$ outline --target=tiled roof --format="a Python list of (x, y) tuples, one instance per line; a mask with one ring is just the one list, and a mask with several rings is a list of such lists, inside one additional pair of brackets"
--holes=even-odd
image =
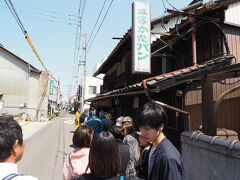
[[(150, 88), (154, 88), (157, 85), (162, 85), (166, 82), (170, 82), (168, 81), (171, 80), (180, 81), (174, 85), (178, 85), (180, 83), (185, 83), (184, 79), (191, 75), (201, 76), (201, 73), (204, 71), (210, 70), (229, 64), (231, 59), (234, 57), (232, 56), (220, 56), (222, 57), (215, 58), (206, 62), (205, 63), (190, 67), (188, 67), (178, 70), (168, 73), (164, 74), (154, 77), (154, 79), (147, 82), (147, 86)], [(110, 91), (106, 93), (97, 95), (96, 97), (85, 100), (89, 102), (90, 102), (95, 100), (107, 98), (110, 96), (111, 98), (113, 95), (117, 96), (123, 93), (125, 93), (143, 90), (142, 83), (143, 82), (140, 82), (126, 87)], [(170, 88), (169, 86), (164, 89)], [(159, 89), (162, 90), (164, 90), (163, 89)]]

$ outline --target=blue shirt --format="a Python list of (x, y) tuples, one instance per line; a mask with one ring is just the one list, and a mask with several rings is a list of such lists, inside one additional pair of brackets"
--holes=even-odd
[(98, 133), (100, 133), (102, 128), (101, 127), (101, 120), (98, 118), (94, 116), (90, 117), (90, 119), (86, 122), (86, 126), (87, 125), (93, 128), (94, 132), (94, 135)]

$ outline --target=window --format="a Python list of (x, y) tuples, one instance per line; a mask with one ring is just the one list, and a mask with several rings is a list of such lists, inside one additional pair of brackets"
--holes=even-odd
[(96, 94), (97, 92), (97, 87), (95, 86), (89, 86), (89, 94)]

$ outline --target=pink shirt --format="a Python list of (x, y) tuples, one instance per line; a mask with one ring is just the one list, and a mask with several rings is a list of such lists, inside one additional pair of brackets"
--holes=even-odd
[[(78, 151), (74, 151), (67, 156), (64, 163), (63, 170), (64, 179), (67, 180), (71, 180), (69, 179), (73, 176), (79, 176), (85, 173), (88, 165), (89, 157), (89, 148), (85, 148)], [(90, 173), (90, 170), (88, 169), (87, 173)], [(70, 164), (69, 157), (70, 156), (71, 163)], [(71, 165), (72, 163), (72, 167)]]

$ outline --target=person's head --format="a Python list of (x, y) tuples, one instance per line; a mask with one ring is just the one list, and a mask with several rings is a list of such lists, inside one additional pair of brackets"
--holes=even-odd
[(122, 141), (124, 139), (124, 135), (122, 131), (122, 128), (118, 126), (115, 125), (115, 127), (114, 125), (110, 131), (112, 133), (116, 140), (118, 140)]
[(124, 117), (124, 116), (119, 116), (121, 117), (117, 118), (116, 122), (116, 126), (120, 127), (121, 129), (123, 124), (122, 124)]
[(125, 135), (132, 134), (134, 131), (134, 127), (132, 123), (128, 122), (124, 122), (123, 125), (123, 131)]
[(150, 143), (145, 139), (141, 133), (142, 132), (137, 132), (139, 145), (144, 148), (145, 147)]
[(112, 177), (117, 175), (119, 171), (121, 166), (119, 150), (117, 142), (114, 137), (110, 132), (103, 131), (95, 136), (94, 137), (92, 141), (90, 146), (89, 161), (89, 167), (91, 171), (91, 173), (100, 178), (107, 178)]
[(117, 110), (116, 108), (113, 108), (110, 110), (111, 111), (106, 114), (106, 119), (116, 119), (118, 115)]
[(81, 113), (79, 112), (81, 112), (81, 108), (79, 107), (78, 106), (77, 112)]
[(89, 116), (91, 117), (96, 115), (96, 109), (93, 107), (92, 106), (89, 110)]
[(127, 116), (123, 119), (122, 124), (122, 125), (124, 132), (125, 135), (133, 133), (134, 131), (133, 121), (131, 117)]
[(167, 123), (167, 115), (165, 111), (162, 106), (154, 102), (151, 102), (147, 103), (140, 109), (138, 117), (138, 125), (142, 135), (143, 135), (144, 138), (150, 142), (154, 142), (153, 141), (162, 131), (164, 127)]
[(91, 141), (93, 136), (94, 130), (90, 127), (86, 125), (83, 125), (79, 127), (75, 130), (72, 140), (72, 141), (75, 147), (80, 148), (89, 148), (90, 146)]
[(109, 120), (113, 118), (112, 117), (110, 113), (108, 111), (105, 115), (105, 118)]
[(21, 126), (18, 124), (19, 123), (11, 118), (0, 118), (0, 162), (10, 162), (15, 163), (19, 161), (22, 157), (24, 149), (24, 147), (23, 136)]

